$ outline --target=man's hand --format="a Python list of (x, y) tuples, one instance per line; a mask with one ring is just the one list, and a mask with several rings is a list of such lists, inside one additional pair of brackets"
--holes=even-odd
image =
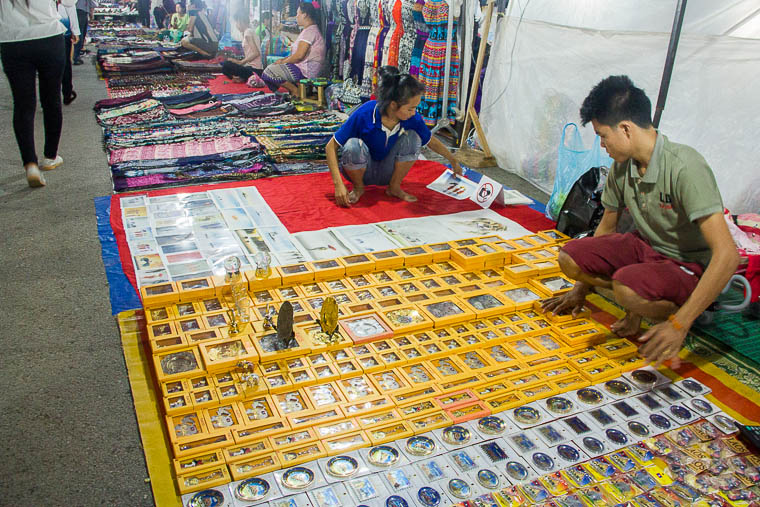
[(76, 44), (78, 42), (79, 38), (80, 37), (72, 33), (71, 38), (71, 42), (72, 44)]
[(655, 367), (659, 367), (665, 360), (672, 359), (671, 368), (674, 369), (680, 367), (680, 360), (678, 355), (689, 328), (684, 327), (678, 331), (668, 320), (652, 327), (637, 340), (644, 344), (640, 349), (640, 353), (649, 361), (655, 363)]
[(588, 292), (585, 287), (576, 286), (568, 292), (559, 296), (546, 299), (542, 301), (541, 305), (544, 312), (558, 314), (570, 311), (575, 318), (582, 310), (585, 303), (585, 297)]
[(336, 202), (339, 206), (348, 207), (350, 206), (348, 195), (348, 191), (344, 183), (340, 182), (335, 185), (335, 196)]
[(456, 161), (456, 160), (452, 162), (452, 169), (454, 173), (460, 176), (463, 174), (463, 169), (458, 161)]

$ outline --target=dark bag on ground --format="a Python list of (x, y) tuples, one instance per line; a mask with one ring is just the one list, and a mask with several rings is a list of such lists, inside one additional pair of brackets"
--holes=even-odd
[(591, 233), (596, 229), (602, 217), (604, 210), (601, 201), (601, 197), (608, 171), (607, 167), (592, 167), (575, 182), (567, 196), (558, 216), (557, 230), (571, 237)]

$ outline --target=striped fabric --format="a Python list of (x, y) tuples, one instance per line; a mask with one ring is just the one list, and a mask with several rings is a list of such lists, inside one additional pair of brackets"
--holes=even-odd
[[(434, 126), (442, 115), (444, 82), (448, 13), (448, 3), (444, 0), (426, 0), (422, 11), (422, 15), (430, 28), (429, 38), (425, 44), (421, 59), (419, 77), (420, 82), (426, 87), (419, 110), (427, 125)], [(457, 99), (457, 91), (459, 80), (459, 63), (456, 36), (452, 40), (449, 88), (448, 116), (453, 117)], [(456, 24), (454, 24), (453, 30), (456, 31)]]

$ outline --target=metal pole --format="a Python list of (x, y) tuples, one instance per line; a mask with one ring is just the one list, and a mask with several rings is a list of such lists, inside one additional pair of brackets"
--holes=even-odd
[(687, 0), (678, 0), (676, 8), (669, 46), (663, 73), (653, 121), (654, 128), (658, 128), (661, 116), (664, 109), (669, 87), (681, 30), (685, 12)]

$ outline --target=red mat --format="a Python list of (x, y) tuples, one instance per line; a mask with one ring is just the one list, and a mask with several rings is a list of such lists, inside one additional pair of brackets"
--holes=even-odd
[(265, 87), (263, 88), (253, 88), (244, 83), (236, 83), (224, 75), (220, 75), (208, 81), (208, 86), (211, 94), (236, 94), (251, 93), (257, 91), (269, 93), (269, 89)]
[[(419, 198), (418, 202), (410, 203), (386, 196), (384, 187), (368, 187), (360, 202), (350, 208), (340, 208), (334, 202), (334, 188), (330, 175), (325, 173), (288, 176), (244, 182), (235, 182), (156, 190), (142, 193), (149, 196), (194, 192), (225, 188), (255, 186), (290, 233), (348, 225), (355, 225), (407, 218), (447, 214), (482, 209), (470, 200), (459, 201), (425, 188), (443, 172), (444, 166), (436, 162), (417, 161), (404, 181), (404, 189)], [(121, 197), (136, 194), (112, 195), (111, 208), (111, 223), (117, 242), (124, 273), (135, 288), (136, 281), (122, 222), (120, 201)], [(551, 229), (556, 225), (539, 212), (524, 206), (493, 207), (494, 211), (532, 231)]]

